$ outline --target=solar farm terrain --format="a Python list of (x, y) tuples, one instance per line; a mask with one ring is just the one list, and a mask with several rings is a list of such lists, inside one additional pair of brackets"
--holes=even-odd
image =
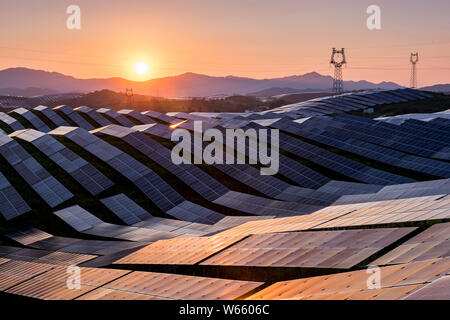
[[(431, 93), (410, 89), (364, 91), (314, 99), (261, 112), (231, 113), (174, 112), (165, 114), (154, 111), (95, 109), (85, 106), (38, 106), (30, 109), (20, 106), (0, 115), (0, 296), (24, 299), (60, 300), (265, 300), (273, 299), (394, 300), (450, 299), (450, 117), (448, 111), (372, 118), (363, 116), (366, 109), (373, 108), (376, 116), (396, 104), (421, 104), (434, 98)], [(279, 129), (280, 170), (274, 175), (260, 175), (260, 166), (251, 164), (174, 164), (171, 159), (171, 134), (175, 126), (193, 131), (195, 121), (202, 121), (204, 129)], [(80, 267), (81, 283), (77, 290), (67, 286), (68, 267)], [(375, 266), (381, 271), (381, 284), (375, 288), (368, 287), (369, 269)]]

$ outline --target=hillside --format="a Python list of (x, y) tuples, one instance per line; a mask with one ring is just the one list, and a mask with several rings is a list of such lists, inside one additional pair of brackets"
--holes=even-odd
[(430, 86), (422, 88), (420, 89), (426, 91), (439, 92), (450, 93), (450, 84), (439, 84), (437, 85)]

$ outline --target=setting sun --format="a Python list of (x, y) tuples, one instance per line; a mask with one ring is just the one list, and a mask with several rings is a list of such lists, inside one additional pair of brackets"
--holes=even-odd
[(149, 65), (147, 63), (143, 62), (137, 62), (135, 65), (135, 72), (140, 75), (146, 75), (148, 73), (149, 69)]

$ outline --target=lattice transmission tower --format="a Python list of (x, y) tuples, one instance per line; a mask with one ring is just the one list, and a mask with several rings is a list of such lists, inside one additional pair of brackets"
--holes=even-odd
[(134, 93), (133, 95), (133, 90), (131, 87), (130, 89), (126, 88), (126, 90), (125, 94), (127, 98), (127, 108), (130, 109), (132, 108), (133, 104), (133, 99)]
[(333, 94), (336, 95), (342, 94), (344, 90), (343, 86), (343, 83), (342, 66), (346, 64), (346, 59), (344, 49), (343, 47), (341, 50), (336, 50), (334, 47), (332, 50), (332, 54), (330, 64), (334, 65), (335, 71), (334, 69), (333, 88)]
[(417, 74), (416, 65), (419, 61), (419, 56), (417, 52), (415, 53), (411, 53), (410, 59), (411, 65), (410, 88), (417, 88)]

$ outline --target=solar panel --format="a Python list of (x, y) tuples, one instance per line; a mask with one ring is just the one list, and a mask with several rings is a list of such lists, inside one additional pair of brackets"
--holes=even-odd
[(40, 105), (36, 107), (32, 110), (34, 110), (38, 113), (42, 114), (44, 116), (53, 123), (56, 127), (61, 126), (69, 126), (70, 124), (56, 113), (54, 110), (48, 107)]
[(126, 110), (122, 110), (118, 111), (119, 114), (128, 116), (129, 117), (134, 119), (143, 124), (151, 124), (156, 123), (148, 117), (134, 110), (124, 109)]
[[(355, 271), (330, 275), (278, 282), (269, 286), (247, 298), (248, 300), (293, 299), (324, 299), (328, 297), (330, 299), (350, 299), (354, 295), (356, 298), (363, 299), (363, 292), (369, 294), (364, 298), (370, 298), (375, 295), (380, 293), (380, 291), (370, 290), (367, 285), (368, 274), (365, 269), (359, 271)], [(380, 267), (380, 271), (382, 275), (381, 290), (389, 290), (389, 288), (403, 288), (408, 285), (412, 285), (425, 284), (438, 278), (448, 269), (448, 259), (438, 259), (421, 262), (384, 267)], [(409, 288), (399, 297), (397, 293), (394, 298), (406, 297), (412, 290), (421, 288), (419, 286), (415, 288)], [(412, 277), (416, 277), (416, 282), (407, 284), (405, 280)], [(435, 273), (430, 274), (426, 271), (433, 265)]]
[(119, 124), (126, 127), (131, 127), (135, 125), (134, 123), (124, 116), (120, 114), (114, 110), (109, 109), (105, 108), (99, 108), (101, 109), (97, 109), (96, 112), (103, 114), (113, 119)]
[(6, 220), (10, 220), (23, 214), (32, 210), (15, 189), (9, 182), (5, 176), (0, 172), (0, 213)]
[(53, 268), (52, 265), (21, 261), (10, 261), (0, 265), (0, 291), (5, 291), (10, 288), (22, 282)]
[(76, 230), (83, 233), (122, 240), (139, 241), (155, 241), (161, 239), (165, 239), (177, 236), (178, 234), (145, 228), (134, 227), (118, 225), (103, 222), (103, 221), (84, 209), (77, 205), (70, 207), (55, 212), (53, 213)]
[(444, 276), (437, 279), (416, 291), (406, 296), (403, 300), (450, 300), (450, 290), (449, 292), (450, 284), (450, 276)]
[(445, 177), (450, 177), (450, 165), (444, 162), (440, 162), (436, 160), (427, 159), (407, 154), (370, 143), (360, 141), (350, 137), (345, 137), (338, 134), (334, 131), (324, 131), (320, 133), (313, 133), (303, 130), (299, 130), (295, 133), (300, 136), (320, 143), (374, 160), (385, 163), (389, 165), (420, 172), (436, 176)]
[(99, 171), (92, 165), (66, 147), (50, 135), (42, 133), (30, 129), (20, 132), (16, 132), (13, 136), (17, 138), (28, 142), (32, 144), (47, 156), (71, 176), (92, 195), (96, 195), (113, 186), (113, 182)]
[(77, 125), (77, 126), (87, 130), (91, 130), (95, 128), (79, 114), (73, 110), (73, 109), (68, 106), (64, 105), (63, 105), (53, 108), (54, 111), (60, 112), (65, 115)]
[(9, 127), (14, 131), (24, 129), (23, 125), (18, 121), (14, 118), (7, 114), (3, 112), (0, 112), (0, 121)]
[(85, 106), (81, 106), (74, 109), (76, 111), (87, 116), (88, 117), (99, 126), (104, 126), (112, 124), (109, 120), (100, 113), (97, 112), (93, 109), (89, 107)]
[(156, 111), (149, 110), (149, 111), (142, 112), (143, 115), (148, 117), (160, 120), (169, 124), (173, 124), (181, 122), (179, 120), (166, 114), (161, 113)]
[(4, 134), (3, 136), (0, 136), (0, 153), (26, 182), (33, 188), (50, 207), (54, 207), (73, 197), (73, 194), (68, 190), (49, 173), (14, 140)]
[(148, 272), (141, 272), (135, 271), (103, 286), (103, 288), (154, 296), (164, 299), (193, 300), (199, 299), (206, 300), (230, 300), (237, 299), (263, 284), (259, 282), (254, 282), (201, 277)]
[(156, 123), (154, 124), (142, 125), (134, 126), (133, 129), (146, 133), (157, 136), (167, 139), (171, 139), (171, 134), (172, 132), (168, 126), (161, 124)]
[(438, 258), (444, 258), (450, 256), (450, 253), (448, 249), (450, 244), (450, 240), (448, 237), (450, 230), (450, 223), (440, 223), (432, 226), (411, 239), (405, 242), (388, 253), (374, 261), (374, 264), (379, 265), (395, 264), (413, 262)]
[(225, 193), (228, 189), (226, 188), (216, 180), (197, 167), (192, 165), (174, 165), (171, 159), (171, 154), (170, 150), (166, 148), (143, 133), (130, 129), (114, 125), (96, 130), (94, 134), (112, 136), (122, 140), (132, 147), (137, 151), (142, 153), (178, 177), (182, 181), (206, 199), (213, 200)]
[(162, 298), (154, 296), (147, 295), (125, 291), (115, 290), (103, 288), (99, 288), (87, 293), (76, 299), (77, 300), (105, 300), (109, 301), (114, 300), (162, 300)]
[(130, 225), (134, 224), (151, 217), (151, 215), (144, 209), (138, 205), (124, 194), (120, 194), (100, 200), (104, 205), (114, 213), (123, 221), (127, 224)]
[(354, 266), (382, 249), (398, 240), (414, 230), (414, 228), (398, 228), (392, 229), (325, 231), (319, 231), (254, 235), (224, 250), (201, 263), (203, 265), (249, 266), (260, 267), (297, 267), (346, 269)]
[(27, 229), (23, 229), (7, 234), (6, 236), (11, 239), (23, 245), (29, 245), (35, 242), (46, 239), (47, 239), (53, 236), (52, 235), (48, 233), (38, 229), (34, 228), (25, 228)]
[(50, 131), (50, 128), (39, 118), (33, 113), (31, 111), (21, 107), (13, 110), (11, 112), (19, 115), (26, 119), (33, 127), (39, 131), (46, 132)]
[[(177, 218), (193, 222), (209, 223), (213, 223), (221, 219), (223, 215), (185, 200), (182, 196), (158, 175), (149, 168), (134, 158), (95, 136), (79, 128), (59, 128), (49, 133), (53, 135), (63, 135), (76, 143), (105, 162), (136, 185), (139, 189), (163, 211)], [(122, 127), (122, 130), (131, 130), (126, 128)]]
[(130, 272), (128, 271), (103, 269), (81, 268), (80, 271), (82, 275), (81, 279), (80, 288), (76, 290), (71, 289), (67, 284), (67, 268), (56, 267), (50, 270), (45, 273), (31, 279), (12, 288), (7, 291), (9, 293), (40, 299), (49, 300), (69, 300), (74, 299), (104, 284), (120, 277)]
[(164, 240), (160, 240), (132, 253), (125, 257), (116, 261), (115, 264), (159, 264), (192, 265), (197, 263), (233, 244), (242, 239), (243, 236), (213, 237), (197, 237), (173, 239)]

